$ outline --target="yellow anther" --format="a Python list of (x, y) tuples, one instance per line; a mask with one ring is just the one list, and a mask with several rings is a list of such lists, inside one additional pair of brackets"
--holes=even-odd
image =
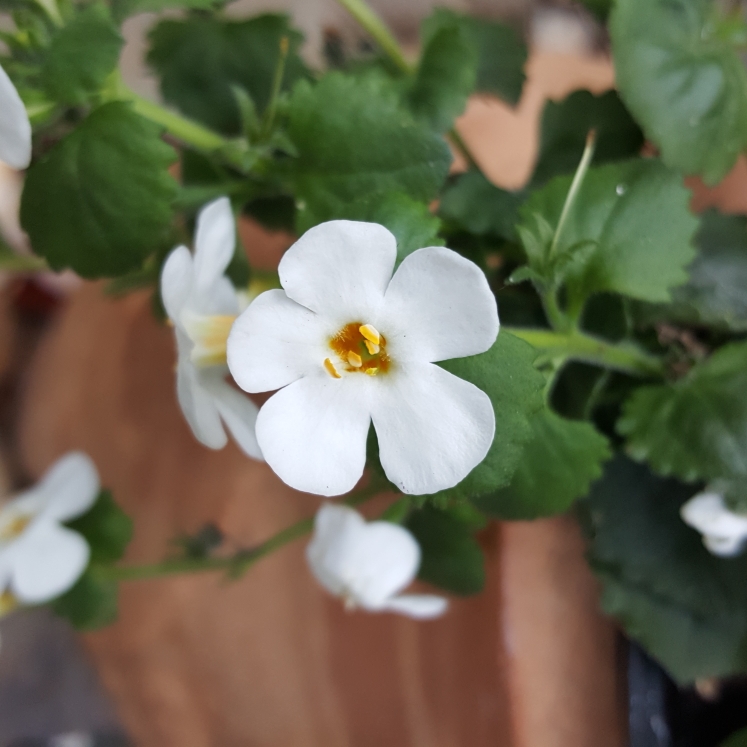
[(341, 375), (337, 371), (329, 357), (324, 360), (324, 366), (327, 371), (333, 378), (340, 379)]
[(372, 376), (378, 375), (377, 374), (379, 370), (378, 367), (372, 367), (364, 369), (366, 374)]
[(380, 345), (369, 341), (370, 340), (364, 340), (364, 343), (370, 355), (377, 355), (380, 351)]
[(347, 357), (348, 363), (355, 368), (361, 368), (363, 363), (361, 356), (356, 353), (352, 351), (349, 351)]
[(359, 332), (365, 339), (378, 346), (382, 338), (376, 328), (369, 324), (365, 324), (359, 327)]

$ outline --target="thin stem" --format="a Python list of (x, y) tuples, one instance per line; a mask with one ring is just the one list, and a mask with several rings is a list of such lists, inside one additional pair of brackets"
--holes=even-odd
[(337, 2), (347, 10), (373, 38), (399, 70), (406, 74), (413, 73), (412, 67), (405, 57), (398, 43), (380, 17), (367, 4), (364, 0), (337, 0)]
[(262, 130), (262, 134), (265, 138), (271, 133), (274, 122), (278, 99), (282, 84), (289, 47), (289, 37), (283, 36), (280, 41), (280, 53), (277, 65), (275, 70), (270, 98), (265, 115), (265, 119)]
[(56, 0), (36, 0), (37, 4), (43, 9), (53, 24), (60, 28), (64, 25), (64, 19), (63, 19), (58, 6)]
[[(314, 517), (308, 517), (282, 530), (259, 545), (238, 552), (233, 555), (225, 557), (188, 558), (167, 560), (160, 563), (100, 568), (98, 573), (108, 579), (115, 581), (141, 580), (188, 573), (198, 573), (210, 571), (227, 571), (232, 578), (240, 575), (261, 558), (307, 534), (314, 528)], [(373, 475), (368, 485), (345, 499), (343, 503), (350, 506), (358, 505), (381, 493), (386, 487), (386, 483), (383, 479)]]
[(595, 130), (590, 130), (587, 136), (585, 148), (568, 192), (552, 241), (549, 252), (549, 258), (552, 259), (556, 253), (562, 231), (574, 202), (580, 189), (593, 157), (596, 141), (596, 134)]
[(481, 170), (470, 149), (455, 127), (448, 131), (448, 137), (459, 151), (466, 161), (470, 169), (475, 169), (481, 172)]
[(26, 273), (30, 273), (46, 271), (50, 269), (44, 258), (36, 256), (24, 255), (19, 255), (14, 253), (10, 250), (6, 250), (0, 244), (0, 271)]
[(664, 372), (664, 364), (660, 359), (647, 353), (636, 345), (629, 343), (611, 343), (576, 330), (565, 333), (542, 329), (511, 328), (507, 326), (506, 331), (528, 342), (534, 347), (554, 358), (560, 357), (585, 362), (637, 376), (662, 376)]

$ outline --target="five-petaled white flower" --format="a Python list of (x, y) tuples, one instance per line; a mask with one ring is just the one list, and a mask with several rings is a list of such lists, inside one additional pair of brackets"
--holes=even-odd
[(258, 409), (255, 404), (226, 381), (226, 342), (230, 328), (240, 311), (239, 295), (224, 273), (234, 253), (236, 241), (234, 218), (228, 198), (223, 197), (205, 206), (198, 215), (194, 257), (185, 246), (179, 246), (171, 252), (164, 265), (161, 278), (161, 292), (165, 308), (175, 329), (178, 352), (177, 375), (177, 395), (182, 410), (196, 438), (208, 448), (221, 449), (228, 443), (224, 423), (242, 450), (255, 459), (263, 458), (254, 432)]
[(447, 600), (440, 596), (424, 594), (397, 594), (414, 580), (420, 564), (420, 548), (411, 534), (401, 526), (384, 521), (366, 522), (358, 512), (346, 506), (327, 504), (320, 509), (315, 519), (314, 536), (307, 548), (307, 560), (315, 578), (331, 593), (344, 599), (347, 609), (361, 608), (372, 612), (391, 611), (419, 619), (434, 618), (444, 613), (448, 605)]
[(388, 478), (405, 493), (431, 493), (454, 486), (485, 458), (494, 436), (495, 416), (489, 397), (476, 386), (445, 371), (434, 362), (486, 352), (495, 341), (499, 327), (496, 303), (483, 272), (473, 263), (444, 247), (423, 248), (407, 256), (392, 277), (396, 259), (396, 237), (377, 224), (335, 220), (310, 229), (285, 253), (278, 270), (283, 289), (263, 292), (236, 321), (228, 339), (228, 365), (237, 383), (249, 393), (280, 389), (262, 407), (257, 420), (257, 437), (266, 461), (286, 483), (300, 490), (333, 497), (353, 489), (365, 467), (367, 434), (372, 420), (378, 439), (380, 460)]
[(99, 479), (95, 466), (88, 456), (80, 452), (71, 452), (59, 459), (47, 472), (39, 483), (0, 508), (0, 613), (20, 604), (39, 604), (53, 599), (66, 591), (76, 582), (87, 566), (90, 553), (89, 545), (80, 534), (61, 524), (85, 513), (95, 502), (99, 493)]
[(15, 169), (23, 169), (28, 166), (31, 155), (31, 127), (27, 116), (25, 107), (13, 84), (0, 65), (0, 160)]
[(747, 515), (734, 512), (728, 508), (721, 493), (709, 489), (694, 496), (683, 505), (680, 512), (683, 521), (698, 531), (703, 535), (703, 543), (712, 554), (727, 557), (739, 554), (747, 541)]

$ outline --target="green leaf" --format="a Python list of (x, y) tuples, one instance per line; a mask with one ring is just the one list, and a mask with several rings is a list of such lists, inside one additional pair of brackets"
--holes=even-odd
[(637, 318), (644, 323), (666, 320), (689, 325), (708, 326), (716, 329), (743, 332), (747, 331), (747, 294), (743, 291), (747, 286), (747, 218), (743, 216), (723, 215), (711, 209), (702, 215), (700, 227), (694, 240), (699, 252), (689, 268), (690, 277), (687, 283), (672, 290), (672, 304), (655, 306), (641, 305), (635, 309)]
[(473, 536), (473, 529), (469, 523), (465, 523), (458, 515), (427, 505), (420, 510), (412, 511), (406, 522), (406, 527), (414, 536), (421, 548), (422, 558), (418, 578), (448, 591), (462, 595), (478, 594), (484, 587), (485, 577), (483, 552)]
[(541, 185), (554, 176), (561, 174), (574, 173), (583, 154), (588, 132), (593, 129), (597, 136), (593, 162), (597, 164), (629, 158), (639, 154), (644, 142), (643, 134), (619, 98), (615, 91), (609, 91), (598, 96), (584, 90), (574, 92), (560, 102), (548, 100), (543, 110), (541, 126), (540, 151), (532, 178), (533, 185)]
[(410, 106), (417, 117), (424, 120), (436, 131), (445, 132), (451, 128), (455, 119), (464, 111), (468, 97), (474, 88), (477, 75), (478, 54), (468, 29), (461, 23), (455, 22), (439, 29), (425, 41), (418, 68), (408, 98)]
[(477, 51), (477, 72), (475, 87), (477, 91), (494, 94), (511, 105), (516, 104), (520, 98), (525, 78), (524, 69), (528, 54), (526, 46), (513, 29), (503, 24), (485, 19), (456, 13), (450, 10), (439, 8), (423, 22), (421, 33), (424, 43), (433, 37), (443, 28), (450, 28), (457, 24), (461, 26), (468, 35), (472, 46)]
[(509, 484), (520, 462), (524, 446), (532, 437), (531, 416), (542, 408), (542, 393), (545, 378), (532, 366), (537, 352), (528, 344), (504, 330), (500, 332), (496, 342), (489, 351), (479, 355), (446, 361), (439, 364), (449, 372), (474, 384), (489, 396), (494, 407), (496, 423), (495, 438), (485, 459), (456, 487), (434, 494), (434, 499), (440, 506), (452, 501), (461, 501), (490, 493)]
[(88, 6), (76, 13), (69, 22), (53, 36), (45, 57), (41, 72), (42, 82), (48, 94), (59, 102), (75, 105), (84, 104), (91, 95), (98, 93), (107, 77), (117, 66), (120, 52), (124, 42), (106, 7), (99, 3)]
[(248, 93), (260, 112), (264, 110), (270, 98), (275, 71), (279, 62), (281, 38), (288, 37), (290, 46), (284, 70), (282, 90), (289, 89), (295, 81), (309, 74), (297, 52), (304, 37), (290, 26), (286, 15), (265, 14), (245, 21), (237, 21), (198, 17), (181, 20), (163, 20), (150, 33), (151, 48), (146, 59), (161, 77), (161, 91), (165, 100), (175, 105), (185, 114), (226, 135), (240, 135), (242, 130), (241, 112), (232, 87), (238, 86)]
[(361, 200), (375, 202), (390, 192), (404, 193), (413, 200), (427, 203), (434, 197), (445, 178), (451, 162), (451, 155), (444, 139), (417, 121), (400, 105), (397, 93), (380, 77), (357, 78), (334, 72), (326, 75), (315, 85), (301, 80), (294, 89), (290, 101), (289, 135), (300, 153), (292, 162), (290, 173), (302, 211), (309, 211), (309, 216), (300, 216), (299, 225), (304, 227), (340, 216), (349, 204)]
[(747, 79), (742, 61), (730, 42), (719, 33), (721, 20), (716, 17), (717, 5), (709, 0), (623, 0), (617, 2), (610, 18), (610, 28), (617, 84), (623, 99), (650, 139), (659, 146), (665, 163), (687, 174), (700, 173), (708, 184), (718, 182), (731, 168), (747, 142)]
[[(582, 243), (593, 242), (598, 245), (587, 262), (569, 278), (568, 287), (571, 304), (577, 304), (594, 292), (609, 291), (644, 300), (666, 301), (670, 298), (669, 289), (687, 280), (686, 266), (696, 254), (689, 242), (698, 222), (688, 209), (689, 193), (682, 184), (681, 177), (655, 159), (636, 159), (592, 168), (588, 171), (563, 228), (557, 248), (559, 255)], [(531, 217), (540, 214), (555, 230), (573, 177), (556, 177), (530, 198), (521, 210), (522, 221), (531, 229)]]
[(720, 747), (747, 747), (747, 729), (742, 729), (732, 735), (722, 743)]
[(495, 236), (510, 240), (516, 237), (515, 225), (518, 220), (518, 211), (526, 196), (525, 191), (513, 192), (495, 186), (479, 171), (471, 170), (454, 178), (447, 186), (442, 195), (439, 206), (439, 216), (474, 234)]
[(747, 343), (733, 343), (718, 350), (707, 360), (693, 367), (685, 377), (674, 383), (638, 388), (625, 404), (623, 414), (617, 425), (618, 432), (627, 438), (627, 451), (634, 459), (647, 461), (656, 472), (663, 475), (673, 475), (687, 481), (747, 475)]
[(613, 5), (613, 0), (581, 0), (581, 3), (585, 6), (601, 21), (606, 21)]
[(113, 16), (120, 21), (135, 14), (149, 12), (157, 13), (172, 8), (196, 10), (204, 10), (217, 9), (223, 4), (223, 0), (111, 0)]
[(602, 475), (602, 463), (610, 457), (609, 441), (588, 422), (566, 420), (545, 407), (531, 419), (533, 435), (525, 447), (519, 465), (509, 486), (492, 494), (481, 497), (474, 502), (482, 511), (502, 519), (529, 519), (561, 513), (567, 510), (575, 500), (586, 495), (591, 483)]
[(622, 623), (628, 635), (638, 640), (682, 685), (702, 677), (747, 673), (747, 556), (725, 559), (712, 556), (704, 547), (699, 534), (684, 524), (679, 515), (680, 506), (692, 493), (692, 489), (673, 480), (663, 480), (654, 476), (644, 467), (619, 456), (606, 467), (604, 478), (593, 486), (588, 505), (588, 515), (591, 534), (589, 562), (603, 585), (602, 608)]
[(21, 203), (21, 220), (36, 253), (44, 257), (55, 270), (69, 267), (85, 278), (120, 275), (136, 267), (167, 238), (172, 216), (171, 203), (176, 193), (176, 183), (166, 170), (175, 159), (175, 151), (160, 139), (160, 129), (133, 112), (127, 104), (115, 102), (99, 107), (75, 130), (53, 148), (28, 171)]
[(132, 536), (133, 530), (132, 520), (116, 505), (109, 490), (103, 490), (94, 505), (86, 514), (67, 523), (68, 527), (82, 535), (88, 543), (91, 549), (91, 563), (113, 563), (121, 558)]
[(77, 630), (90, 630), (103, 627), (114, 622), (117, 616), (117, 600), (118, 586), (116, 582), (110, 580), (95, 566), (90, 566), (70, 590), (60, 597), (52, 602), (51, 606), (55, 613), (67, 619)]

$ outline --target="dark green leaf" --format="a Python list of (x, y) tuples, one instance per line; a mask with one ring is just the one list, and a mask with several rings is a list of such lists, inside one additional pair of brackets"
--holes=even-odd
[(451, 221), (470, 232), (480, 235), (492, 235), (510, 240), (516, 237), (515, 225), (518, 220), (518, 209), (526, 197), (525, 191), (513, 192), (502, 189), (490, 183), (480, 171), (473, 170), (455, 177), (446, 188), (441, 197), (439, 208), (439, 215), (446, 220)]
[(113, 563), (121, 558), (132, 536), (133, 528), (132, 521), (114, 501), (110, 492), (104, 489), (100, 494), (95, 504), (86, 514), (67, 523), (69, 527), (83, 536), (91, 547), (91, 563)]
[(305, 228), (316, 223), (339, 217), (344, 213), (346, 205), (361, 200), (375, 202), (390, 192), (404, 193), (414, 201), (427, 202), (434, 197), (445, 178), (451, 161), (451, 154), (442, 138), (415, 120), (399, 103), (398, 95), (379, 77), (356, 78), (335, 72), (325, 75), (315, 87), (306, 81), (299, 82), (293, 91), (290, 103), (289, 133), (299, 152), (298, 158), (293, 160), (291, 174), (301, 208), (310, 214), (299, 218), (299, 225)]
[(406, 526), (413, 534), (421, 548), (422, 558), (418, 578), (457, 594), (466, 595), (479, 593), (483, 588), (485, 579), (484, 558), (479, 545), (474, 538), (471, 526), (449, 512), (440, 510), (430, 506), (426, 506), (420, 510), (413, 511), (407, 519)]
[(747, 143), (747, 80), (743, 64), (736, 50), (719, 32), (720, 19), (716, 16), (717, 4), (706, 0), (620, 0), (609, 17), (617, 84), (622, 97), (651, 140), (661, 148), (663, 160), (670, 166), (689, 174), (700, 173), (708, 184), (716, 183), (728, 172)]
[(593, 162), (597, 164), (609, 161), (621, 160), (638, 155), (643, 144), (643, 134), (628, 112), (615, 91), (609, 91), (598, 96), (580, 89), (558, 103), (550, 100), (544, 106), (541, 127), (540, 152), (532, 179), (532, 184), (539, 185), (556, 175), (574, 172), (582, 156), (588, 132), (593, 129), (597, 136)]
[(747, 672), (747, 556), (729, 559), (715, 558), (704, 548), (699, 534), (684, 524), (679, 515), (680, 506), (693, 493), (692, 489), (675, 481), (656, 478), (643, 466), (619, 457), (607, 465), (604, 478), (593, 486), (588, 506), (591, 540), (589, 560), (603, 586), (602, 605), (605, 611), (620, 620), (628, 635), (636, 639), (682, 684), (698, 678)]
[(48, 94), (59, 102), (76, 105), (85, 103), (92, 94), (98, 93), (107, 77), (117, 65), (121, 48), (124, 42), (106, 7), (100, 4), (93, 4), (76, 13), (71, 20), (52, 37), (41, 72), (43, 84)]
[(600, 21), (606, 21), (608, 16), (611, 11), (613, 3), (613, 0), (580, 0), (582, 4), (588, 8)]
[(656, 472), (663, 475), (673, 475), (688, 481), (733, 476), (747, 476), (747, 343), (733, 343), (718, 350), (707, 360), (697, 365), (682, 379), (672, 384), (643, 387), (635, 391), (625, 405), (623, 415), (618, 423), (618, 431), (627, 438), (627, 450), (634, 459), (647, 461)]
[(117, 583), (106, 578), (97, 566), (90, 566), (71, 589), (52, 603), (52, 609), (59, 615), (66, 618), (77, 630), (89, 630), (103, 627), (115, 621), (117, 616)]
[(242, 130), (241, 115), (233, 87), (243, 88), (251, 97), (260, 112), (264, 110), (270, 98), (275, 71), (279, 60), (281, 38), (288, 37), (290, 44), (283, 80), (283, 89), (288, 89), (294, 82), (308, 73), (298, 54), (302, 39), (301, 33), (291, 28), (287, 16), (267, 14), (244, 21), (235, 21), (201, 17), (184, 20), (166, 20), (159, 23), (150, 34), (151, 46), (147, 60), (161, 77), (161, 90), (165, 100), (175, 105), (184, 113), (227, 135), (240, 135)]
[(721, 747), (747, 747), (747, 729), (743, 729), (731, 735), (728, 739), (721, 743)]
[[(686, 267), (696, 254), (689, 241), (698, 223), (688, 208), (689, 194), (682, 184), (680, 176), (655, 159), (636, 159), (590, 169), (570, 211), (558, 244), (557, 253), (562, 254), (581, 243), (594, 242), (598, 246), (583, 267), (571, 275), (568, 284), (571, 301), (577, 304), (594, 292), (609, 291), (644, 300), (656, 301), (669, 300), (669, 289), (687, 280)], [(531, 230), (533, 216), (540, 215), (555, 229), (571, 184), (571, 176), (555, 178), (540, 190), (534, 193), (521, 210), (523, 222)]]
[(176, 193), (176, 183), (166, 170), (175, 159), (175, 152), (159, 138), (160, 129), (136, 114), (125, 103), (109, 103), (96, 110), (75, 130), (32, 166), (27, 175), (21, 206), (21, 220), (36, 253), (45, 257), (54, 269), (72, 268), (83, 277), (91, 278), (123, 274), (141, 264), (167, 237), (172, 215), (171, 203)]
[(588, 422), (566, 420), (545, 407), (532, 418), (533, 437), (526, 445), (519, 465), (509, 486), (492, 494), (476, 499), (475, 504), (488, 514), (504, 519), (529, 519), (561, 513), (567, 510), (576, 499), (585, 496), (592, 481), (601, 476), (603, 462), (611, 456), (607, 439)]
[(418, 69), (408, 97), (410, 106), (417, 117), (422, 119), (438, 132), (444, 132), (451, 128), (455, 119), (463, 112), (469, 95), (474, 89), (477, 73), (478, 53), (468, 30), (463, 23), (455, 22), (439, 29), (425, 42)]
[(496, 421), (495, 438), (485, 459), (463, 481), (453, 488), (435, 494), (435, 500), (441, 504), (472, 498), (490, 493), (509, 484), (520, 462), (524, 446), (532, 437), (531, 416), (542, 408), (542, 393), (545, 378), (532, 367), (537, 352), (528, 344), (505, 331), (500, 331), (496, 342), (490, 350), (480, 355), (446, 361), (438, 364), (454, 375), (471, 382), (488, 394), (493, 404)]

